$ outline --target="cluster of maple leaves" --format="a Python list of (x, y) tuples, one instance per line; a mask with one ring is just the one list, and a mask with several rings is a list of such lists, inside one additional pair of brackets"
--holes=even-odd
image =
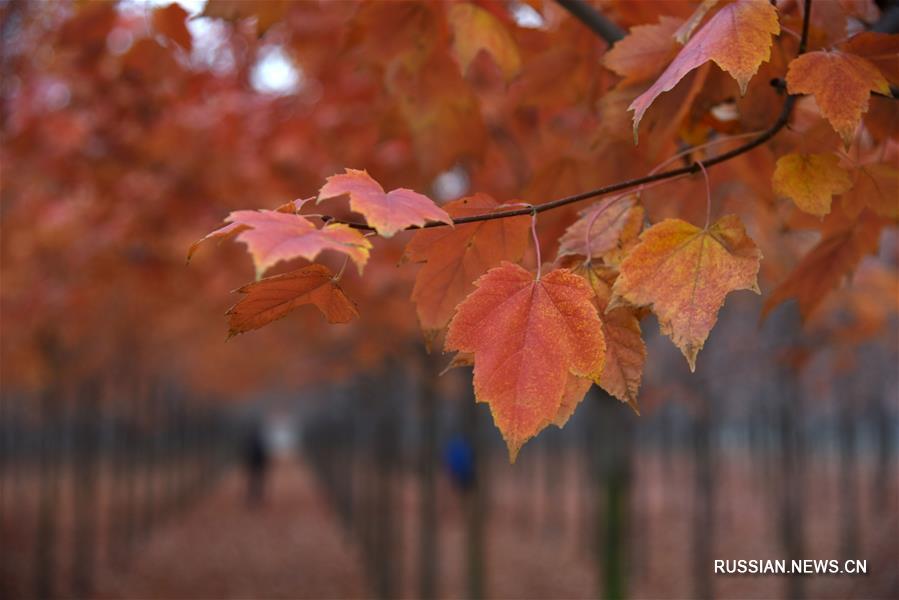
[[(764, 313), (792, 297), (810, 318), (867, 256), (877, 254), (883, 277), (860, 280), (851, 309), (870, 313), (894, 289), (898, 118), (892, 85), (899, 83), (898, 36), (867, 31), (880, 17), (872, 0), (811, 0), (779, 0), (596, 1), (597, 11), (629, 33), (611, 45), (553, 2), (321, 2), (209, 0), (197, 17), (175, 4), (127, 14), (110, 3), (9, 4), (22, 15), (13, 20), (3, 80), (19, 82), (3, 103), (4, 212), (2, 309), (5, 323), (29, 323), (3, 332), (5, 381), (29, 371), (9, 353), (41, 345), (33, 329), (60, 332), (68, 351), (102, 372), (111, 361), (167, 367), (184, 362), (184, 377), (233, 390), (237, 371), (264, 380), (308, 364), (299, 378), (363, 368), (422, 335), (405, 309), (410, 293), (427, 344), (457, 353), (451, 365), (473, 365), (476, 397), (488, 403), (512, 453), (549, 423), (562, 424), (594, 383), (636, 409), (646, 357), (640, 322), (651, 313), (693, 367), (728, 292), (765, 289)], [(259, 328), (302, 306), (315, 305), (330, 323), (357, 322), (352, 328), (316, 329), (317, 316), (300, 315), (304, 343), (286, 325), (242, 341), (243, 353), (208, 333), (190, 300), (196, 289), (220, 299), (232, 273), (205, 262), (185, 273), (182, 248), (230, 209), (226, 225), (203, 238), (246, 243), (258, 275), (228, 314), (230, 336)], [(268, 97), (252, 91), (248, 75), (265, 45), (281, 46), (303, 72), (304, 85), (294, 96)], [(196, 62), (197, 42), (188, 25), (195, 17), (221, 25), (214, 69)], [(447, 170), (466, 180), (473, 192), (439, 205), (429, 198), (432, 181)], [(297, 347), (291, 369), (278, 362), (287, 343)], [(281, 205), (272, 211), (233, 209)], [(300, 192), (312, 197), (281, 204)], [(286, 260), (292, 270), (271, 274)], [(531, 24), (515, 15), (528, 8)]]
[[(422, 194), (401, 187), (387, 192), (365, 171), (350, 169), (327, 179), (315, 197), (269, 210), (231, 212), (227, 224), (201, 240), (237, 237), (252, 255), (258, 280), (238, 290), (245, 296), (229, 311), (231, 335), (262, 327), (302, 305), (315, 305), (331, 323), (344, 323), (359, 316), (356, 307), (340, 288), (341, 275), (318, 263), (271, 277), (261, 277), (277, 263), (300, 257), (314, 262), (322, 251), (340, 252), (362, 272), (372, 248), (368, 235), (389, 238), (407, 229), (417, 229), (406, 246), (405, 259), (422, 264), (411, 296), (429, 345), (445, 330), (444, 351), (457, 353), (451, 365), (473, 365), (475, 398), (487, 403), (514, 459), (523, 443), (550, 424), (563, 425), (594, 382), (635, 409), (646, 353), (639, 320), (651, 311), (663, 331), (682, 352), (692, 370), (728, 293), (743, 289), (760, 293), (757, 279), (763, 254), (737, 215), (725, 215), (710, 223), (710, 204), (703, 227), (675, 217), (647, 224), (640, 187), (606, 198), (583, 210), (559, 238), (556, 260), (543, 265), (535, 229), (539, 207), (511, 201), (501, 202), (481, 192), (440, 206)], [(829, 45), (823, 32), (814, 30), (804, 10), (825, 3), (782, 3), (779, 8), (766, 0), (704, 1), (687, 20), (664, 16), (656, 23), (637, 26), (601, 57), (604, 66), (622, 78), (606, 95), (628, 97), (624, 90), (641, 90), (629, 101), (635, 142), (643, 119), (658, 98), (712, 63), (736, 80), (741, 95), (752, 94), (752, 85), (770, 89), (769, 80), (757, 82), (760, 66), (770, 60), (775, 36), (803, 38), (786, 66), (785, 94), (809, 96), (803, 128), (816, 134), (814, 146), (798, 139), (794, 151), (779, 153), (770, 180), (776, 195), (791, 199), (802, 213), (821, 219), (822, 239), (766, 301), (765, 311), (793, 296), (807, 312), (868, 253), (876, 249), (880, 229), (899, 218), (897, 169), (885, 157), (895, 157), (894, 130), (886, 134), (873, 123), (861, 124), (873, 93), (890, 98), (890, 82), (899, 83), (899, 36), (862, 31)], [(463, 74), (481, 52), (489, 55), (506, 79), (513, 79), (522, 67), (506, 25), (481, 5), (455, 3), (445, 8), (455, 33), (451, 50)], [(718, 116), (733, 100), (712, 105), (716, 92), (708, 93), (706, 126), (680, 132), (683, 140), (699, 139), (688, 155), (701, 163), (715, 156), (711, 146), (753, 136), (734, 134), (732, 118)], [(306, 208), (336, 198), (349, 198), (349, 210), (364, 217), (364, 222), (341, 222)], [(534, 230), (536, 260), (533, 270), (520, 265), (529, 244), (529, 228)], [(791, 116), (794, 99), (787, 99), (784, 110), (797, 130), (800, 117)], [(825, 120), (840, 142), (828, 141), (820, 122)], [(705, 165), (700, 164), (709, 204), (712, 194)], [(773, 138), (782, 124), (758, 135)], [(843, 202), (837, 210), (831, 205), (838, 194)], [(801, 35), (782, 22), (798, 25)], [(767, 117), (772, 124), (780, 109)]]

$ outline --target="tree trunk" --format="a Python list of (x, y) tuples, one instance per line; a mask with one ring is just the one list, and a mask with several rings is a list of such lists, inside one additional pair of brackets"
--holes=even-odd
[(437, 597), (439, 554), (438, 523), (436, 509), (437, 498), (435, 470), (438, 459), (438, 436), (437, 407), (438, 399), (436, 358), (431, 355), (423, 355), (420, 388), (419, 479), (419, 578), (418, 595), (423, 600), (429, 600)]

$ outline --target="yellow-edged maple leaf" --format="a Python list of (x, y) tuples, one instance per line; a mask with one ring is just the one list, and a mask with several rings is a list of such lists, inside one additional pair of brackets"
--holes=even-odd
[(821, 112), (843, 139), (845, 144), (850, 144), (863, 113), (867, 112), (871, 92), (875, 91), (890, 96), (889, 84), (876, 66), (864, 58), (844, 52), (821, 50), (800, 55), (789, 63), (786, 79), (789, 94), (812, 94)]
[(839, 158), (832, 154), (789, 154), (778, 158), (772, 180), (773, 188), (776, 194), (792, 199), (799, 209), (816, 216), (823, 216), (829, 213), (831, 209), (832, 196), (846, 193), (852, 186), (852, 181), (847, 171), (840, 166)]
[(892, 219), (899, 219), (899, 170), (895, 165), (886, 163), (873, 163), (858, 166), (854, 171), (852, 188), (842, 196), (842, 207), (849, 217), (858, 216), (866, 205), (879, 215)]
[(472, 353), (474, 357), (474, 388), (477, 401), (489, 403), (495, 422), (507, 444), (512, 462), (523, 444), (547, 426), (560, 419), (563, 398), (569, 406), (580, 400), (571, 397), (570, 375), (593, 379), (602, 371), (605, 347), (600, 320), (592, 300), (593, 293), (586, 281), (567, 269), (555, 269), (536, 280), (532, 273), (515, 264), (504, 262), (477, 279), (475, 290), (459, 305), (449, 326), (445, 346), (445, 350)]
[(669, 62), (678, 47), (673, 37), (683, 20), (668, 16), (660, 16), (658, 23), (635, 26), (631, 28), (627, 36), (616, 43), (603, 57), (603, 65), (622, 77), (626, 83), (636, 83), (657, 75), (663, 66)]
[(862, 219), (844, 222), (834, 219), (834, 226), (826, 222), (822, 238), (802, 259), (796, 267), (765, 301), (762, 311), (763, 318), (775, 307), (790, 298), (795, 298), (798, 304), (801, 316), (806, 319), (821, 302), (831, 290), (852, 273), (864, 256), (876, 252), (879, 242), (879, 237), (883, 224), (880, 220), (862, 215)]
[[(440, 228), (416, 232), (406, 247), (405, 255), (409, 260), (425, 263), (417, 274), (412, 296), (416, 306), (420, 324), (429, 340), (449, 322), (455, 308), (474, 288), (474, 281), (487, 270), (503, 261), (518, 262), (527, 248), (530, 218), (522, 216), (459, 225), (453, 228)], [(463, 217), (496, 211), (501, 205), (487, 194), (478, 194), (445, 204), (444, 208), (451, 217)]]
[(636, 306), (649, 306), (658, 319), (663, 333), (671, 338), (687, 359), (691, 370), (695, 370), (696, 357), (717, 319), (717, 314), (728, 292), (746, 289), (759, 293), (757, 278), (762, 253), (748, 236), (738, 217), (727, 214), (706, 230), (679, 219), (666, 219), (643, 232), (638, 243), (620, 265), (620, 273), (613, 286), (613, 298), (607, 310), (620, 305), (624, 301)]
[(352, 259), (361, 273), (368, 259), (371, 243), (358, 231), (342, 224), (327, 224), (319, 228), (303, 216), (286, 212), (267, 210), (241, 210), (232, 212), (227, 218), (228, 224), (212, 232), (192, 245), (188, 253), (188, 261), (201, 243), (214, 239), (222, 240), (234, 238), (245, 244), (254, 262), (257, 278), (261, 277), (266, 271), (277, 263), (299, 257), (312, 261), (324, 250), (332, 250), (343, 253)]
[(481, 50), (487, 52), (501, 69), (507, 81), (512, 79), (520, 72), (522, 64), (518, 46), (505, 26), (499, 19), (486, 10), (472, 3), (453, 3), (448, 9), (448, 22), (453, 32), (453, 54), (459, 62), (464, 73)]
[(780, 29), (776, 9), (766, 0), (738, 0), (723, 7), (708, 20), (690, 39), (653, 85), (631, 103), (629, 110), (633, 110), (634, 134), (636, 139), (640, 121), (648, 108), (661, 93), (671, 90), (686, 74), (711, 60), (735, 78), (740, 86), (741, 93), (745, 93), (749, 81), (762, 63), (769, 59), (773, 35), (779, 34)]
[(624, 197), (616, 197), (605, 199), (580, 212), (578, 220), (571, 225), (560, 239), (559, 256), (576, 254), (590, 258), (598, 258), (619, 247), (621, 242), (635, 239), (641, 228), (644, 212), (642, 207), (637, 205), (636, 196), (631, 195)]
[(587, 280), (594, 292), (594, 301), (600, 314), (606, 347), (604, 366), (600, 377), (594, 381), (607, 392), (620, 400), (629, 404), (633, 410), (639, 414), (637, 399), (646, 358), (646, 347), (642, 337), (637, 310), (629, 306), (620, 306), (606, 311), (612, 295), (612, 286), (618, 274), (612, 269), (584, 263), (573, 271)]
[(364, 216), (368, 224), (384, 237), (391, 237), (397, 232), (411, 226), (421, 227), (428, 221), (433, 221), (451, 224), (452, 220), (448, 214), (425, 195), (403, 188), (398, 188), (386, 193), (380, 184), (372, 178), (365, 170), (346, 169), (346, 173), (328, 177), (326, 183), (320, 190), (317, 202), (336, 196), (348, 195), (350, 200), (350, 209)]
[(358, 311), (353, 303), (334, 280), (333, 275), (328, 268), (320, 264), (312, 264), (297, 270), (265, 278), (242, 287), (235, 291), (246, 295), (240, 301), (228, 310), (229, 324), (229, 337), (259, 328), (285, 316), (298, 307), (310, 304), (316, 306), (330, 323), (347, 323), (358, 316)]

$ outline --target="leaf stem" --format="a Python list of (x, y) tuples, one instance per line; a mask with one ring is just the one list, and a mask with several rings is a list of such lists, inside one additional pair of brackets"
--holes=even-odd
[(340, 269), (332, 278), (333, 283), (339, 282), (343, 275), (346, 269), (349, 259), (349, 255), (345, 255), (343, 263)]
[(537, 265), (536, 270), (536, 280), (539, 281), (542, 273), (542, 260), (539, 239), (536, 232), (537, 214), (536, 206), (531, 206), (531, 231), (534, 244)]
[(704, 228), (707, 232), (710, 224), (711, 206), (711, 193), (710, 180), (708, 175), (707, 170), (700, 161), (699, 165), (703, 174), (706, 186), (706, 194), (707, 198), (706, 207), (706, 219)]
[(589, 265), (592, 259), (592, 254), (590, 236), (591, 231), (597, 219), (601, 215), (619, 200), (627, 196), (625, 193), (610, 200), (608, 204), (595, 212), (588, 223), (585, 233), (585, 240), (584, 238), (585, 245), (586, 263)]

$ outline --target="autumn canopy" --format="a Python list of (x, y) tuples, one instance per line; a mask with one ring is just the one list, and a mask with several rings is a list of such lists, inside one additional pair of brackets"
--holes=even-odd
[[(332, 344), (364, 363), (407, 343), (425, 344), (454, 366), (471, 367), (476, 401), (488, 404), (513, 458), (524, 443), (549, 425), (562, 426), (594, 384), (638, 411), (646, 327), (659, 328), (695, 370), (722, 307), (736, 295), (761, 294), (766, 314), (790, 299), (810, 318), (835, 288), (843, 286), (866, 256), (888, 270), (897, 266), (880, 242), (895, 238), (899, 198), (897, 175), (899, 36), (866, 30), (878, 17), (874, 2), (727, 0), (644, 2), (609, 0), (585, 4), (593, 22), (550, 2), (309, 2), (208, 0), (201, 17), (237, 33), (232, 55), (279, 50), (301, 74), (292, 95), (274, 95), (248, 108), (238, 94), (205, 101), (202, 93), (235, 78), (248, 86), (251, 73), (197, 67), (192, 17), (177, 5), (155, 7), (146, 29), (101, 3), (82, 3), (53, 18), (68, 20), (56, 43), (61, 48), (79, 32), (103, 47), (117, 30), (129, 40), (115, 56), (103, 54), (99, 78), (65, 82), (72, 107), (86, 88), (116, 79), (103, 112), (40, 113), (28, 100), (51, 80), (21, 86), (9, 131), (45, 128), (63, 144), (40, 161), (64, 161), (82, 145), (98, 152), (124, 152), (131, 135), (143, 138), (142, 160), (172, 174), (172, 155), (190, 166), (161, 185), (108, 167), (102, 185), (134, 187), (145, 203), (100, 214), (77, 204), (48, 216), (48, 222), (102, 223), (91, 235), (123, 236), (178, 211), (165, 253), (189, 253), (188, 279), (225, 281), (240, 294), (227, 314), (229, 336), (251, 332), (296, 312), (305, 312), (306, 333), (289, 339), (293, 346)], [(174, 109), (167, 114), (138, 114), (133, 132), (113, 129), (121, 107), (153, 95), (167, 95)], [(101, 54), (74, 41), (51, 59), (58, 73), (93, 70)], [(224, 124), (237, 109), (254, 113), (254, 137), (235, 138), (229, 127), (206, 128), (212, 117)], [(83, 133), (102, 118), (117, 138), (102, 147)], [(72, 266), (91, 265), (82, 277), (99, 280), (110, 275), (88, 257), (71, 256)], [(165, 356), (168, 338), (160, 332), (150, 356)], [(50, 198), (66, 185), (18, 192)], [(227, 249), (230, 241), (243, 246), (251, 257), (245, 263)], [(59, 316), (82, 298), (66, 297), (54, 309)], [(36, 275), (22, 271), (3, 282), (25, 282)], [(50, 229), (39, 243), (61, 243)], [(9, 222), (27, 217), (11, 208)], [(228, 343), (247, 344), (252, 332)], [(182, 322), (165, 325), (174, 336)], [(290, 364), (272, 359), (273, 370)]]

